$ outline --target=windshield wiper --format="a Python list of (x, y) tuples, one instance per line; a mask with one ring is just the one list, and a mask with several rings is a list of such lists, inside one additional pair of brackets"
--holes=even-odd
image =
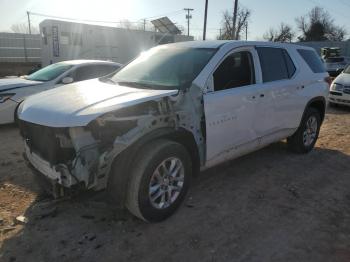
[(123, 85), (132, 87), (143, 88), (150, 88), (154, 89), (156, 86), (151, 84), (143, 83), (128, 81), (121, 81), (116, 83), (118, 83), (118, 84), (123, 86)]
[(113, 84), (117, 84), (117, 82), (116, 82), (110, 78), (105, 77), (101, 77), (99, 80), (103, 82), (109, 82)]

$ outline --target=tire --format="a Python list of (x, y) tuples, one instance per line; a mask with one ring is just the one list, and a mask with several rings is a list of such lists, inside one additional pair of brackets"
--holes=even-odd
[[(126, 197), (126, 207), (132, 214), (148, 222), (159, 222), (166, 219), (174, 213), (183, 201), (190, 185), (192, 174), (192, 167), (191, 158), (185, 147), (178, 143), (167, 140), (157, 140), (149, 143), (141, 149), (134, 160)], [(171, 170), (172, 166), (174, 170), (178, 169), (178, 172), (173, 172), (174, 176), (164, 171), (164, 166)], [(151, 194), (151, 187), (153, 191)]]
[[(304, 154), (309, 152), (313, 149), (318, 137), (320, 129), (321, 123), (321, 117), (319, 111), (314, 108), (311, 107), (307, 108), (302, 120), (298, 129), (292, 136), (287, 139), (288, 144), (291, 150), (297, 153), (302, 153)], [(308, 123), (314, 123), (313, 121), (316, 121), (316, 123), (312, 125), (317, 129), (314, 129), (308, 128)], [(306, 137), (310, 137), (309, 141)]]

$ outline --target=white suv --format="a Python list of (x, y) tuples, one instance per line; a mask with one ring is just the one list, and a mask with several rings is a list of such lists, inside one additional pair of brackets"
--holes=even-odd
[(189, 42), (158, 46), (144, 53), (121, 69), (114, 76), (69, 85), (30, 97), (19, 108), (20, 129), (25, 142), (26, 157), (36, 173), (52, 183), (56, 196), (81, 189), (106, 189), (117, 203), (127, 207), (134, 215), (147, 221), (160, 221), (171, 215), (182, 202), (189, 187), (192, 176), (202, 170), (243, 155), (285, 138), (293, 150), (300, 153), (308, 153), (314, 146), (325, 114), (326, 98), (329, 89), (328, 76), (320, 59), (313, 49), (296, 45), (259, 42), (219, 41)]

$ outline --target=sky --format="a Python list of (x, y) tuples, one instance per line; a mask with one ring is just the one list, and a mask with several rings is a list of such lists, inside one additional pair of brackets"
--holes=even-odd
[[(201, 39), (203, 32), (203, 28), (204, 6), (205, 0), (91, 0), (0, 0), (0, 31), (11, 31), (10, 27), (14, 24), (27, 23), (27, 18), (26, 11), (37, 13), (84, 20), (122, 21), (126, 19), (133, 22), (141, 22), (141, 19), (151, 20), (165, 15), (178, 25), (187, 28), (187, 23), (185, 17), (186, 14), (183, 8), (193, 8), (190, 24), (190, 34), (197, 39)], [(264, 33), (271, 27), (276, 27), (282, 22), (292, 25), (295, 29), (295, 18), (304, 15), (312, 8), (317, 5), (326, 9), (334, 19), (336, 24), (343, 26), (347, 29), (350, 35), (350, 24), (348, 19), (350, 11), (350, 0), (284, 0), (239, 0), (239, 4), (251, 10), (252, 14), (249, 23), (248, 36), (248, 40), (261, 40)], [(207, 35), (207, 39), (215, 39), (218, 34), (222, 19), (222, 15), (225, 10), (233, 11), (233, 0), (209, 0), (208, 14)], [(45, 17), (34, 15), (30, 15), (33, 26), (37, 26)]]

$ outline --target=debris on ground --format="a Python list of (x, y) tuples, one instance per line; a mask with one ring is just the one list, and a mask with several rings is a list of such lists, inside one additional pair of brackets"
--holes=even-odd
[(20, 223), (24, 224), (28, 223), (28, 218), (22, 215), (16, 217), (16, 221), (20, 222)]

